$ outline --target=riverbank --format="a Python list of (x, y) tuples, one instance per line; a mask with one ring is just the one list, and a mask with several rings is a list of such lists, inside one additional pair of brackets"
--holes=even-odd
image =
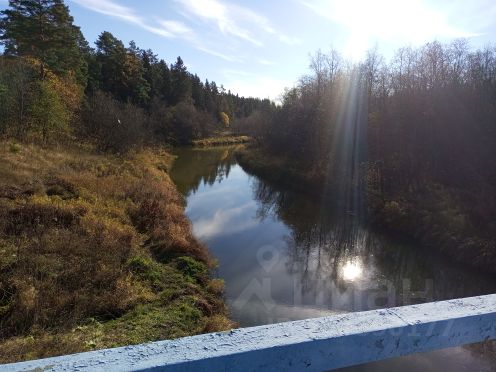
[(184, 202), (168, 175), (173, 156), (162, 150), (145, 150), (124, 158), (96, 153), (91, 147), (75, 146), (46, 149), (30, 144), (14, 144), (4, 141), (0, 145), (0, 291), (0, 363), (24, 360), (190, 335), (232, 328), (222, 296), (224, 282), (210, 278), (209, 270), (215, 263), (205, 247), (193, 237), (189, 221), (184, 213)]
[(288, 164), (286, 160), (282, 158), (266, 154), (256, 147), (250, 146), (238, 149), (235, 154), (236, 159), (243, 168), (250, 173), (257, 175), (271, 182), (278, 184), (282, 184), (288, 189), (304, 193), (311, 196), (320, 195), (324, 192), (325, 177), (322, 173), (318, 173), (314, 171), (303, 172), (296, 164)]
[(224, 146), (240, 144), (248, 143), (252, 141), (252, 138), (248, 136), (222, 136), (218, 137), (213, 137), (196, 140), (192, 140), (192, 147), (205, 147), (220, 146)]
[(437, 250), (457, 261), (492, 273), (496, 273), (496, 239), (494, 235), (494, 226), (483, 226), (479, 220), (471, 216), (469, 210), (473, 208), (470, 200), (477, 198), (476, 194), (436, 184), (431, 184), (422, 191), (414, 193), (406, 191), (385, 197), (378, 197), (370, 193), (368, 205), (371, 223), (377, 227), (413, 238), (428, 248)]
[[(439, 251), (456, 261), (491, 272), (496, 272), (496, 239), (491, 233), (495, 226), (478, 226), (476, 221), (469, 217), (467, 210), (470, 203), (476, 196), (465, 193), (462, 198), (459, 190), (446, 188), (440, 185), (432, 185), (421, 192), (416, 194), (406, 192), (394, 195), (379, 195), (372, 190), (368, 190), (367, 206), (370, 223), (376, 228), (416, 240), (422, 245)], [(261, 149), (254, 147), (246, 147), (236, 153), (238, 161), (247, 171), (273, 182), (281, 184), (288, 188), (319, 198), (325, 193), (326, 176), (318, 171), (306, 169), (295, 164), (288, 164), (285, 159), (266, 154)]]

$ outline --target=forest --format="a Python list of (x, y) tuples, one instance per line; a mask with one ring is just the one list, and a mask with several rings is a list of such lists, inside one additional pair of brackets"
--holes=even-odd
[(188, 71), (180, 56), (171, 65), (156, 56), (152, 50), (142, 50), (132, 40), (127, 47), (109, 31), (102, 32), (92, 49), (74, 22), (68, 8), (61, 0), (47, 1), (11, 1), (9, 9), (3, 11), (0, 27), (4, 52), (0, 59), (0, 135), (19, 140), (34, 140), (44, 143), (55, 143), (79, 138), (97, 144), (100, 149), (107, 152), (124, 153), (148, 144), (188, 144), (193, 140), (232, 130), (238, 119), (248, 116), (255, 110), (274, 106), (269, 100), (239, 97), (212, 81), (203, 82), (198, 76)]

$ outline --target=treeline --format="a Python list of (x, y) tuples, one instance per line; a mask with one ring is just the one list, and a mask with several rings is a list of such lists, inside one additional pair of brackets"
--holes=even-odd
[(375, 50), (369, 51), (362, 62), (352, 63), (333, 50), (328, 53), (316, 52), (311, 61), (311, 74), (301, 78), (297, 85), (284, 93), (281, 107), (274, 110), (257, 111), (245, 120), (253, 135), (257, 137), (267, 154), (286, 159), (288, 164), (299, 169), (301, 174), (310, 175), (327, 193), (344, 202), (348, 211), (369, 216), (375, 222), (416, 236), (425, 242), (454, 252), (459, 258), (487, 266), (496, 261), (496, 227), (493, 216), (496, 211), (496, 47), (472, 50), (464, 39), (447, 44), (432, 42), (418, 48), (400, 48), (388, 62)]
[(94, 140), (101, 149), (117, 152), (123, 152), (146, 143), (165, 143), (182, 144), (220, 132), (233, 129), (238, 119), (248, 116), (255, 110), (273, 105), (269, 100), (239, 97), (212, 81), (202, 82), (198, 76), (189, 72), (180, 56), (172, 65), (161, 59), (150, 50), (142, 50), (131, 41), (128, 47), (109, 32), (102, 32), (95, 44), (96, 48), (91, 48), (74, 22), (68, 8), (62, 0), (29, 1), (25, 0), (10, 0), (8, 9), (1, 12), (0, 29), (0, 39), (4, 47), (4, 53), (0, 58), (0, 134), (21, 139), (36, 138), (45, 142), (78, 136)]

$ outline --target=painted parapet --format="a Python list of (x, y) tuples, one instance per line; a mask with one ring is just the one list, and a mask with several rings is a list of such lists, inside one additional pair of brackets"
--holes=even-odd
[(462, 345), (496, 338), (496, 295), (474, 297), (347, 314), (238, 329), (226, 332), (206, 334), (173, 340), (162, 341), (18, 363), (0, 366), (1, 371), (64, 371), (68, 370), (87, 371), (91, 370), (120, 371), (132, 370), (197, 371), (266, 371), (283, 369), (287, 371), (321, 371), (415, 353)]

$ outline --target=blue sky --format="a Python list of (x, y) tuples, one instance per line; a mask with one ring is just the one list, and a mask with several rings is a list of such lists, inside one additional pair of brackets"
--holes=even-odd
[[(102, 31), (109, 31), (126, 43), (133, 39), (139, 47), (152, 50), (170, 63), (180, 54), (190, 71), (198, 74), (203, 79), (208, 78), (241, 95), (276, 98), (286, 86), (290, 86), (308, 69), (309, 55), (320, 48), (324, 51), (332, 46), (350, 58), (357, 59), (369, 48), (377, 45), (382, 53), (389, 57), (398, 46), (419, 45), (435, 39), (445, 41), (461, 37), (468, 38), (473, 46), (482, 46), (496, 40), (496, 0), (411, 0), (407, 1), (393, 0), (256, 0), (250, 1), (200, 0), (66, 0), (75, 19), (89, 42), (93, 43)], [(0, 0), (0, 8), (5, 7), (8, 0)]]

